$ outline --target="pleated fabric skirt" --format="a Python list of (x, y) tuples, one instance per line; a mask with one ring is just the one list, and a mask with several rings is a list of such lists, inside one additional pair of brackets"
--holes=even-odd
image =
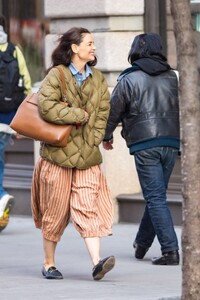
[(32, 184), (32, 194), (31, 201), (32, 213), (36, 228), (42, 228), (43, 237), (51, 241), (59, 241), (66, 227), (71, 219), (75, 227), (83, 238), (92, 237), (100, 237), (110, 235), (112, 234), (113, 210), (111, 195), (100, 165), (94, 166), (85, 170), (73, 169), (61, 167), (41, 158), (40, 158), (37, 163), (34, 170)]

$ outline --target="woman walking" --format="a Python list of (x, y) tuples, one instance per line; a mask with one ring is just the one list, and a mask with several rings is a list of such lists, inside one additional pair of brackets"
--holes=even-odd
[[(106, 181), (101, 169), (102, 158), (99, 147), (103, 139), (110, 106), (110, 97), (106, 82), (101, 72), (94, 67), (97, 62), (93, 37), (87, 29), (74, 27), (67, 31), (60, 39), (57, 47), (52, 54), (52, 67), (43, 81), (38, 93), (39, 97), (39, 107), (42, 117), (47, 121), (59, 124), (72, 124), (73, 128), (66, 147), (61, 148), (41, 143), (40, 158), (34, 171), (32, 190), (32, 211), (36, 227), (41, 228), (43, 236), (44, 258), (42, 273), (46, 279), (63, 279), (62, 273), (55, 267), (55, 256), (56, 246), (62, 235), (71, 217), (73, 224), (84, 240), (93, 264), (92, 276), (95, 281), (103, 278), (105, 274), (113, 268), (115, 263), (115, 257), (111, 255), (101, 260), (100, 253), (100, 237), (112, 235), (112, 201)], [(64, 73), (67, 87), (67, 106), (60, 102), (61, 96), (61, 80), (59, 72), (55, 67), (60, 65)]]

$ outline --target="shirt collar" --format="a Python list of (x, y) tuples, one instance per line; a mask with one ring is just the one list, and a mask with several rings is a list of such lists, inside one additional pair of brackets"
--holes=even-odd
[[(78, 74), (79, 74), (83, 75), (80, 73), (79, 72), (76, 68), (73, 63), (70, 63), (69, 68), (72, 73), (74, 76)], [(92, 75), (93, 74), (91, 69), (86, 63), (86, 67), (85, 78), (86, 78), (91, 74)]]

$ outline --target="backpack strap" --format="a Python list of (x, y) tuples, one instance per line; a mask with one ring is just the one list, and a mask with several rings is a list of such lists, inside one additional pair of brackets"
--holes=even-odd
[(16, 49), (14, 44), (10, 42), (8, 42), (8, 45), (6, 51), (9, 52), (13, 57), (13, 54), (15, 50)]

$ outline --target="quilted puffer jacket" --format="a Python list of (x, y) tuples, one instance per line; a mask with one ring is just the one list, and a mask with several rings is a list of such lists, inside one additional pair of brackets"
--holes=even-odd
[[(61, 87), (61, 79), (59, 71), (56, 68), (52, 68), (43, 81), (38, 93), (39, 97), (39, 109), (43, 118), (47, 121), (58, 124), (74, 124), (66, 147), (62, 148), (53, 146), (43, 143), (41, 143), (40, 153), (41, 157), (50, 161), (60, 166), (72, 168), (86, 169), (92, 166), (100, 164), (102, 161), (102, 156), (99, 149), (99, 146), (103, 139), (110, 108), (110, 96), (106, 82), (101, 72), (95, 68), (91, 68), (92, 72), (83, 83), (81, 87), (79, 87), (74, 76), (71, 73), (68, 67), (62, 66), (65, 75), (67, 88), (67, 100), (68, 106), (64, 105), (60, 100), (62, 98)], [(87, 111), (89, 115), (89, 120), (86, 124), (79, 126), (79, 125), (84, 119), (85, 111)]]

